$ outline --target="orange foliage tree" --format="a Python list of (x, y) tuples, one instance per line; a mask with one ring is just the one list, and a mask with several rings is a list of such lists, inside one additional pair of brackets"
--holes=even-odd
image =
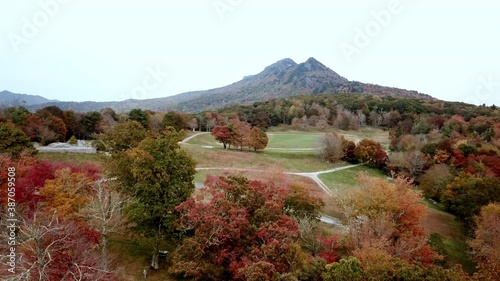
[(473, 256), (478, 265), (478, 271), (475, 276), (476, 277), (481, 280), (497, 280), (498, 276), (500, 276), (500, 203), (492, 203), (482, 208), (479, 216), (475, 219), (477, 226), (475, 233), (475, 238), (468, 243), (472, 249)]
[(392, 256), (408, 261), (419, 261), (425, 263), (432, 263), (437, 256), (427, 243), (428, 237), (420, 223), (426, 214), (426, 207), (421, 204), (422, 196), (411, 188), (411, 182), (401, 178), (397, 178), (390, 182), (386, 180), (361, 174), (358, 179), (360, 187), (336, 196), (336, 200), (346, 217), (346, 222), (349, 228), (349, 233), (346, 239), (347, 244), (350, 250), (355, 253), (370, 248), (382, 249)]

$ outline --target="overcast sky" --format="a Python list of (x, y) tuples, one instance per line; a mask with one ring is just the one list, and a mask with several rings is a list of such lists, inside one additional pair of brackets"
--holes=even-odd
[(1, 0), (0, 8), (0, 90), (39, 95), (52, 99), (68, 101), (107, 101), (134, 98), (152, 98), (224, 86), (261, 71), (267, 66), (283, 58), (290, 58), (299, 63), (312, 56), (341, 75), (351, 80), (415, 90), (441, 99), (481, 104), (500, 104), (500, 0), (461, 1), (401, 0), (307, 0), (108, 0)]

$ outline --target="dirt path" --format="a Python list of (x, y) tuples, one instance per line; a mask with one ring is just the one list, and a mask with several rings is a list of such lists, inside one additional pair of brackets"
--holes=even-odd
[(363, 164), (356, 164), (358, 165), (353, 165), (341, 167), (329, 170), (305, 173), (298, 173), (286, 172), (286, 174), (301, 176), (307, 177), (311, 179), (317, 183), (328, 195), (333, 196), (333, 192), (331, 190), (319, 177), (320, 174), (329, 173), (335, 172), (343, 170), (357, 167)]
[(199, 133), (198, 133), (186, 138), (179, 142), (180, 143), (186, 143), (195, 137), (200, 136), (198, 135), (209, 134), (209, 132), (201, 132)]

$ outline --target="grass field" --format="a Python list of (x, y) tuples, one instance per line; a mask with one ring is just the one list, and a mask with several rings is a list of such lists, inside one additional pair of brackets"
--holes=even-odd
[(200, 146), (185, 144), (181, 146), (196, 160), (198, 167), (223, 167), (244, 168), (260, 170), (266, 170), (272, 168), (282, 169), (291, 172), (311, 172), (330, 169), (345, 165), (345, 163), (332, 164), (322, 161), (315, 152), (303, 152), (291, 153), (279, 151), (250, 152), (234, 150), (224, 150), (221, 148), (204, 148)]
[(297, 149), (304, 148), (311, 148), (316, 149), (321, 146), (321, 138), (324, 134), (312, 133), (269, 133), (268, 136), (269, 139), (268, 148), (293, 148)]
[(444, 211), (433, 203), (426, 199), (422, 203), (427, 206), (429, 212), (427, 217), (423, 222), (423, 226), (429, 234), (432, 233), (438, 233), (443, 237), (444, 247), (447, 253), (446, 256), (448, 265), (452, 266), (457, 263), (461, 263), (465, 271), (471, 273), (475, 271), (475, 264), (470, 260), (470, 256), (468, 253), (469, 249), (466, 243), (466, 238), (463, 224), (457, 220), (455, 216)]
[(94, 154), (72, 153), (61, 153), (45, 152), (41, 152), (37, 154), (37, 158), (40, 160), (57, 161), (74, 163), (80, 165), (80, 164), (91, 163), (100, 166), (103, 164), (104, 160), (103, 156), (99, 154)]
[(331, 132), (335, 132), (339, 134), (344, 136), (346, 139), (354, 141), (356, 143), (365, 138), (371, 139), (381, 143), (384, 148), (389, 148), (389, 132), (378, 128), (366, 127), (362, 127), (357, 131), (347, 131), (333, 128), (329, 128), (324, 130), (320, 132), (316, 129), (311, 128), (304, 130), (297, 130), (288, 125), (286, 126), (281, 125), (281, 126), (269, 128), (267, 134), (280, 133), (311, 135), (319, 135), (319, 138), (326, 133)]
[[(282, 126), (275, 128), (270, 128), (267, 133), (269, 139), (268, 148), (293, 148), (297, 149), (310, 148), (318, 149), (321, 145), (321, 137), (326, 133), (331, 132), (335, 132), (341, 135), (344, 135), (346, 139), (351, 140), (357, 143), (362, 139), (367, 138), (380, 142), (383, 146), (387, 148), (389, 144), (389, 136), (388, 132), (376, 128), (364, 127), (357, 131), (345, 131), (337, 129), (328, 129), (323, 132), (313, 131), (305, 131), (291, 130), (289, 126)], [(222, 144), (216, 142), (211, 134), (202, 134), (195, 137), (188, 142), (189, 144), (205, 146), (222, 146)]]
[[(119, 280), (127, 281), (144, 280), (143, 271), (144, 269), (148, 269), (148, 275), (146, 280), (155, 281), (163, 280), (168, 281), (177, 279), (170, 278), (167, 269), (169, 265), (168, 259), (160, 258), (159, 262), (160, 268), (157, 270), (150, 270), (149, 264), (150, 266), (151, 247), (141, 244), (135, 239), (127, 237), (118, 233), (114, 233), (109, 240), (109, 252), (112, 260), (111, 265), (117, 269), (116, 274)], [(165, 249), (171, 252), (176, 248), (173, 246), (167, 246)]]
[(372, 168), (365, 166), (359, 166), (354, 168), (343, 170), (331, 173), (321, 174), (318, 176), (329, 188), (337, 190), (345, 188), (350, 188), (357, 184), (357, 177), (360, 172), (364, 172), (371, 176), (381, 177), (382, 178), (386, 178), (387, 176), (385, 172)]

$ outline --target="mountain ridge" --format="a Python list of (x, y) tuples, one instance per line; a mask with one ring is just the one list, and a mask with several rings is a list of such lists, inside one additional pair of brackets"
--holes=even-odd
[(50, 100), (44, 97), (37, 95), (15, 93), (5, 90), (4, 90), (0, 92), (0, 105), (5, 105), (9, 106), (22, 105), (30, 106), (33, 105), (46, 103), (51, 102), (60, 102), (56, 100)]
[(109, 107), (118, 112), (124, 112), (136, 108), (141, 108), (147, 110), (161, 111), (172, 110), (187, 112), (199, 112), (207, 110), (211, 110), (236, 104), (244, 104), (268, 100), (275, 98), (283, 98), (300, 95), (351, 93), (362, 93), (420, 98), (425, 99), (435, 99), (432, 97), (415, 91), (351, 81), (332, 70), (311, 56), (306, 62), (298, 63), (289, 58), (282, 59), (266, 67), (259, 73), (243, 77), (241, 80), (226, 86), (202, 91), (193, 91), (167, 97), (142, 100), (131, 99), (123, 101), (99, 102), (70, 102), (50, 101), (43, 103), (32, 104), (27, 107), (32, 111), (46, 106), (55, 105), (64, 110), (72, 110), (81, 112), (88, 111), (97, 111)]

